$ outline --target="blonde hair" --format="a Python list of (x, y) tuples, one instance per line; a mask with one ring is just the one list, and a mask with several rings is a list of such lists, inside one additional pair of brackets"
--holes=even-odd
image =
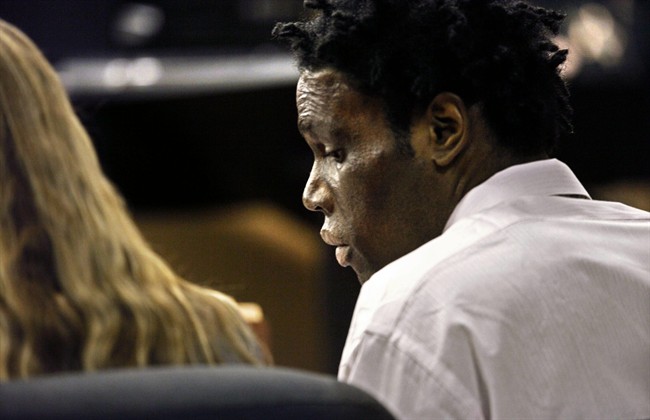
[(259, 362), (257, 344), (228, 296), (189, 283), (177, 276), (147, 244), (136, 227), (120, 196), (103, 174), (90, 139), (75, 113), (57, 74), (36, 46), (16, 28), (0, 19), (0, 380), (68, 370), (93, 370), (112, 367), (199, 363), (214, 364), (233, 359), (253, 363)]

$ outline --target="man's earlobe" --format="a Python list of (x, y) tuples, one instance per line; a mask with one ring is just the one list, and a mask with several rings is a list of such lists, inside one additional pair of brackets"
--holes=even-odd
[(432, 158), (435, 164), (439, 167), (445, 167), (451, 164), (466, 146), (468, 142), (467, 129), (467, 111), (464, 102), (456, 95), (452, 93), (444, 92), (437, 95), (430, 104), (427, 110), (429, 125), (429, 134), (431, 142), (432, 154)]

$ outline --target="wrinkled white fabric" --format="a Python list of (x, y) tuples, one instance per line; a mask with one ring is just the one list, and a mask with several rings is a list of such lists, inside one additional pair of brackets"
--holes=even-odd
[[(557, 160), (545, 160), (509, 167), (470, 191), (455, 208), (442, 235), (380, 270), (362, 286), (340, 365), (339, 379), (364, 389), (384, 403), (400, 419), (474, 418), (523, 419), (650, 418), (650, 213), (619, 204), (592, 200), (568, 167)], [(560, 195), (582, 196), (586, 199), (564, 197)]]

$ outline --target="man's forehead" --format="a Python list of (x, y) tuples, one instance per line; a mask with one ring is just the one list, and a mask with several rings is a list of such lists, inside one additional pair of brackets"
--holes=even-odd
[(301, 71), (297, 87), (298, 92), (309, 92), (333, 95), (352, 89), (343, 74), (331, 68), (327, 68), (313, 71), (311, 70), (305, 70)]
[(340, 75), (335, 70), (325, 69), (327, 70), (312, 71), (306, 70), (301, 72), (297, 87), (297, 93), (296, 97), (299, 116), (299, 130), (306, 132), (311, 130), (315, 122), (321, 123), (331, 122), (331, 114), (325, 110), (336, 107), (336, 103), (340, 98), (342, 93), (348, 91), (349, 89)]
[(363, 115), (369, 118), (374, 115), (384, 119), (382, 103), (380, 99), (367, 95), (356, 89), (354, 85), (348, 82), (344, 74), (332, 69), (325, 69), (316, 71), (302, 70), (298, 84), (296, 96), (298, 112), (298, 124), (301, 131), (307, 132), (313, 130), (315, 125), (331, 124), (332, 126), (342, 124), (341, 119), (357, 118)]

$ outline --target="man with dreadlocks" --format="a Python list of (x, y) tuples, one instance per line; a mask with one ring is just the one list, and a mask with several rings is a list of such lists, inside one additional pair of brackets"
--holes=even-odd
[(477, 0), (307, 0), (304, 4), (315, 12), (304, 22), (277, 24), (273, 35), (291, 44), (301, 70), (297, 90), (298, 127), (314, 154), (314, 163), (302, 198), (307, 209), (324, 213), (323, 241), (335, 247), (338, 263), (354, 268), (362, 285), (340, 366), (339, 378), (371, 392), (400, 418), (650, 418), (650, 214), (621, 204), (592, 200), (569, 167), (550, 157), (558, 140), (571, 132), (571, 108), (560, 70), (568, 54), (553, 43), (563, 15), (517, 1)]

